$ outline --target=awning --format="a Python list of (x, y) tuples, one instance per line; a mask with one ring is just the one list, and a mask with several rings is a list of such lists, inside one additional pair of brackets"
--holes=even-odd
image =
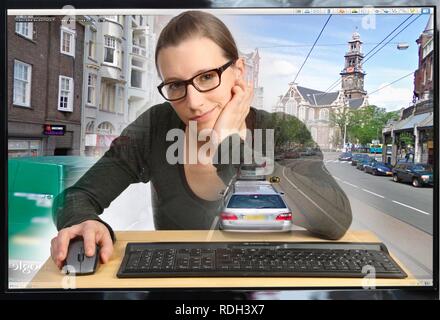
[(417, 125), (419, 128), (432, 127), (433, 127), (433, 113), (429, 113), (431, 114), (424, 120)]
[(419, 123), (424, 122), (430, 115), (430, 113), (425, 113), (423, 114), (413, 115), (397, 123), (394, 128), (394, 131), (400, 131), (413, 129), (415, 125), (419, 126)]

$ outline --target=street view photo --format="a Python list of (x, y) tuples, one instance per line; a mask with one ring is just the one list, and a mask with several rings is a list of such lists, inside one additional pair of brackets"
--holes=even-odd
[[(230, 11), (212, 12), (230, 29), (244, 63), (246, 79), (253, 87), (252, 108), (263, 111), (267, 120), (264, 129), (274, 129), (273, 156), (265, 162), (241, 164), (219, 197), (218, 217), (212, 227), (227, 232), (289, 232), (293, 230), (306, 230), (325, 239), (339, 239), (347, 230), (373, 233), (404, 264), (420, 285), (432, 285), (433, 261), (434, 110), (434, 62), (433, 13), (430, 8), (360, 9), (311, 9)], [(161, 31), (177, 12), (108, 15), (116, 10), (90, 10), (90, 14), (66, 12), (36, 16), (28, 9), (8, 15), (7, 35), (8, 106), (8, 181), (9, 281), (11, 289), (25, 287), (50, 255), (50, 240), (58, 233), (51, 214), (54, 199), (67, 188), (73, 185), (104, 156), (126, 127), (155, 105), (166, 102), (157, 87), (162, 81), (155, 66), (155, 48)], [(160, 194), (153, 181), (130, 184), (99, 216), (115, 230), (156, 230), (153, 199), (161, 201), (175, 201)], [(102, 184), (103, 190), (112, 188)]]

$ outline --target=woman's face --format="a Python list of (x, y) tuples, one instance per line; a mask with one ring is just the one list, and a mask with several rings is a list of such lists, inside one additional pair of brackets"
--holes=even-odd
[[(221, 48), (210, 39), (203, 37), (196, 37), (183, 41), (179, 45), (167, 47), (159, 51), (157, 61), (160, 74), (163, 81), (166, 82), (180, 80), (187, 80), (204, 71), (217, 68), (227, 63), (228, 59), (224, 56)], [(198, 91), (191, 85), (187, 85), (187, 96), (179, 100), (170, 102), (181, 120), (187, 125), (192, 121), (197, 121), (197, 131), (204, 129), (212, 129), (222, 110), (232, 97), (232, 89), (235, 84), (236, 79), (243, 77), (244, 71), (244, 66), (241, 59), (225, 70), (221, 76), (221, 85), (213, 90), (203, 93)]]

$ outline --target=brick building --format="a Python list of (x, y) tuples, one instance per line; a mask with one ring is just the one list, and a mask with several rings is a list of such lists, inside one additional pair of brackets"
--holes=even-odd
[[(434, 46), (433, 31), (433, 15), (431, 15), (424, 30), (416, 41), (418, 48), (418, 67), (414, 74), (414, 91), (413, 104), (407, 108), (402, 109), (399, 120), (389, 122), (382, 132), (384, 141), (388, 144), (392, 144), (392, 151), (391, 156), (383, 154), (393, 164), (397, 162), (401, 157), (413, 148), (413, 157), (411, 160), (415, 162), (434, 163), (434, 129), (433, 125), (434, 115), (434, 108), (438, 109), (438, 105), (434, 105), (433, 92), (434, 88), (433, 83)], [(402, 135), (411, 135), (413, 142), (411, 147), (403, 144)]]
[[(7, 59), (8, 81), (8, 157), (47, 155), (70, 155), (79, 154), (83, 66), (84, 23), (73, 21), (68, 22), (61, 16), (50, 17), (52, 21), (37, 22), (26, 16), (8, 16), (7, 24), (8, 50)], [(64, 135), (45, 135), (42, 130), (48, 125), (65, 126)]]

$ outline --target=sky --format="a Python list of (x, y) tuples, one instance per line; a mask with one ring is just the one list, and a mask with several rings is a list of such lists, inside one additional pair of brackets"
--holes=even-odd
[[(366, 73), (364, 89), (369, 93), (381, 88), (406, 75), (411, 75), (372, 94), (369, 98), (369, 103), (393, 111), (410, 105), (413, 94), (413, 72), (418, 68), (418, 46), (415, 42), (426, 27), (429, 18), (429, 14), (413, 15), (378, 47), (366, 55), (370, 51), (410, 15), (359, 15), (332, 15), (321, 36), (296, 80), (298, 85), (319, 90), (325, 91), (340, 78), (340, 73), (344, 65), (344, 55), (348, 49), (348, 42), (356, 28), (363, 42), (363, 51), (365, 58), (372, 57), (362, 66)], [(220, 17), (230, 29), (240, 50), (248, 54), (258, 47), (261, 59), (260, 63), (259, 82), (264, 89), (264, 108), (269, 111), (276, 102), (278, 96), (285, 93), (288, 88), (288, 83), (293, 80), (325, 23), (330, 15), (225, 15)], [(399, 34), (388, 44), (375, 54), (378, 49), (408, 24), (410, 25)], [(405, 50), (397, 50), (397, 43), (405, 42), (410, 46)], [(341, 89), (339, 84), (330, 91)]]

